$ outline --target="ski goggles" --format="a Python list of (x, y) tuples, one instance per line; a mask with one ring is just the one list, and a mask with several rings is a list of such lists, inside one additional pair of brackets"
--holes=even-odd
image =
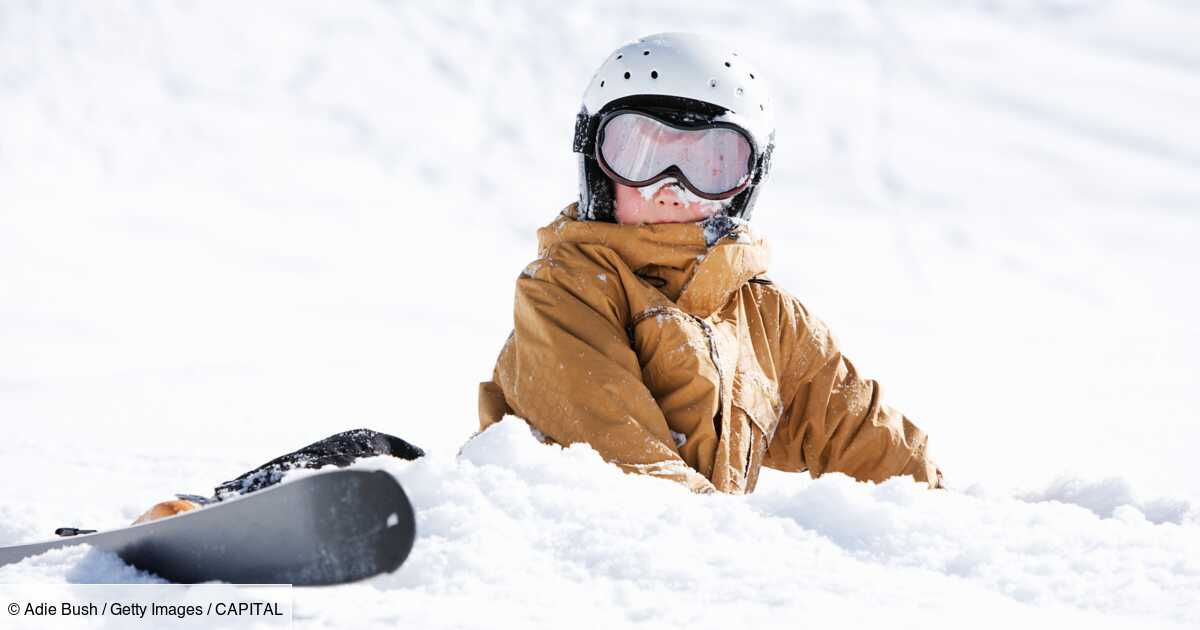
[(705, 199), (722, 200), (736, 195), (750, 184), (757, 149), (747, 133), (734, 124), (715, 122), (693, 127), (680, 127), (638, 111), (618, 110), (606, 115), (599, 123), (596, 139), (596, 159), (602, 170), (613, 179), (627, 186), (639, 188), (672, 175), (691, 192)]

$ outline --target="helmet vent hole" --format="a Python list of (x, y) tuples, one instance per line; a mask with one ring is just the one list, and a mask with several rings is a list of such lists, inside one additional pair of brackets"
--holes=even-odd
[(624, 79), (629, 79), (631, 76), (630, 71), (629, 73), (628, 71), (624, 73)]
[(712, 77), (709, 81), (709, 86), (713, 88), (717, 87), (718, 83), (716, 79)]
[(602, 89), (605, 85), (605, 81), (602, 80), (600, 83), (600, 87), (602, 87)]
[(724, 62), (725, 67), (729, 68), (730, 66), (731, 68), (731, 64), (729, 61), (725, 61), (727, 62)]
[(765, 106), (762, 104), (760, 104), (760, 111), (765, 111)]
[(652, 70), (654, 71), (651, 71), (650, 75), (652, 79), (657, 79), (658, 77), (658, 73), (656, 70)]
[(646, 56), (650, 55), (650, 51), (649, 50), (645, 50), (644, 52), (643, 50), (643, 55)]
[(618, 54), (616, 58), (618, 59), (618, 60), (623, 58), (623, 54)]
[(749, 76), (751, 80), (755, 79), (755, 75), (753, 73), (749, 73)]
[(738, 87), (736, 90), (736, 95), (740, 97), (741, 96), (743, 95), (744, 91), (742, 87)]

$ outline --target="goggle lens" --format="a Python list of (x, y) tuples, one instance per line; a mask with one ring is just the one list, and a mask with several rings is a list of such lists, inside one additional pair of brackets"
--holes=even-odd
[(753, 149), (745, 135), (729, 127), (710, 127), (694, 129), (678, 129), (648, 116), (626, 111), (608, 119), (600, 131), (599, 157), (612, 173), (632, 184), (648, 183), (674, 165), (697, 192), (708, 195), (722, 195), (738, 189), (749, 179)]

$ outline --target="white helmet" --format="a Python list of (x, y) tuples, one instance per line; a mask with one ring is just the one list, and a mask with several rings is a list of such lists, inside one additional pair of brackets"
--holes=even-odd
[(579, 156), (580, 178), (580, 215), (587, 219), (612, 221), (614, 217), (612, 182), (598, 166), (595, 155), (597, 127), (603, 115), (617, 108), (644, 109), (683, 125), (717, 122), (735, 125), (747, 133), (755, 146), (754, 169), (750, 185), (733, 197), (727, 214), (748, 220), (760, 185), (768, 171), (774, 139), (773, 109), (763, 77), (755, 67), (731, 48), (717, 41), (692, 33), (662, 33), (641, 38), (616, 49), (597, 70), (584, 92), (582, 108), (577, 117), (573, 149)]

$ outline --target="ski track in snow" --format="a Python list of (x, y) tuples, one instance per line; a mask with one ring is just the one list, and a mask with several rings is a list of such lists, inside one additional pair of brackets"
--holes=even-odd
[[(770, 627), (827, 623), (913, 627), (1194, 627), (1200, 623), (1200, 485), (1191, 446), (1200, 442), (1198, 367), (1200, 196), (1200, 10), (1187, 3), (1014, 0), (964, 3), (769, 3), (760, 11), (726, 3), (476, 3), (471, 6), (362, 2), (334, 11), (316, 1), (237, 8), (177, 2), (102, 7), (63, 1), (0, 7), (0, 372), (0, 545), (43, 539), (57, 526), (119, 527), (173, 492), (204, 492), (263, 461), (338, 431), (364, 426), (403, 436), (432, 453), (422, 462), (363, 461), (396, 474), (417, 504), (420, 535), (410, 561), (395, 574), (341, 587), (296, 592), (297, 627)], [(884, 398), (926, 428), (952, 491), (927, 493), (900, 479), (877, 485), (767, 472), (753, 497), (695, 497), (666, 482), (622, 476), (585, 447), (541, 447), (511, 420), (458, 449), (475, 428), (475, 393), (509, 332), (512, 283), (535, 255), (534, 231), (575, 195), (575, 161), (566, 147), (583, 87), (603, 56), (623, 40), (659, 30), (714, 30), (716, 24), (756, 62), (773, 87), (778, 129), (774, 169), (752, 223), (772, 244), (772, 277), (830, 325), (858, 369), (884, 384)], [(0, 582), (155, 582), (112, 555), (72, 547), (0, 569)]]

